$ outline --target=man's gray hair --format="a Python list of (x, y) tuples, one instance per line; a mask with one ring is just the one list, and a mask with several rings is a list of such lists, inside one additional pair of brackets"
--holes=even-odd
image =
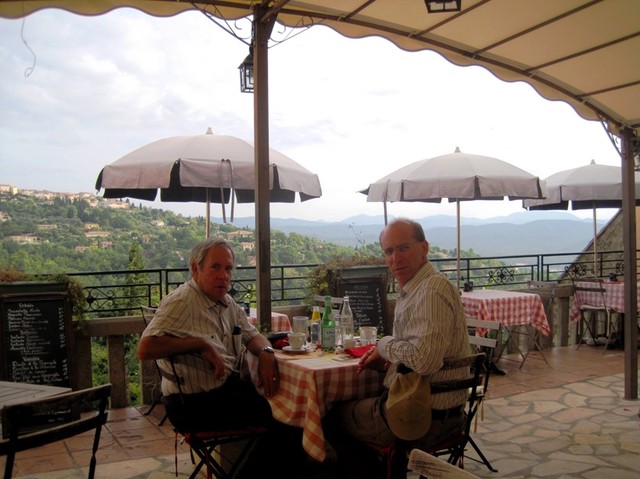
[(387, 228), (388, 227), (395, 224), (405, 224), (410, 226), (413, 230), (413, 239), (419, 242), (427, 242), (426, 237), (422, 225), (416, 221), (408, 218), (398, 218), (393, 220), (384, 227), (379, 236), (379, 242), (381, 246), (382, 242), (381, 239), (382, 235)]
[(228, 249), (232, 256), (232, 258), (235, 264), (235, 254), (231, 245), (225, 240), (221, 238), (209, 238), (194, 245), (191, 252), (190, 265), (196, 264), (200, 267), (204, 260), (210, 249), (218, 246), (222, 246)]

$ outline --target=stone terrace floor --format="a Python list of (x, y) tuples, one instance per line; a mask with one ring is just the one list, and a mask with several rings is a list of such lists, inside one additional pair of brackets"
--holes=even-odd
[[(497, 365), (507, 373), (502, 376), (492, 374), (484, 407), (484, 418), (478, 419), (477, 430), (472, 436), (498, 472), (492, 472), (469, 458), (477, 456), (470, 450), (464, 468), (482, 478), (547, 478), (619, 479), (640, 476), (640, 401), (624, 400), (623, 351), (609, 350), (603, 353), (602, 347), (583, 346), (578, 350), (573, 346), (546, 350), (544, 354), (549, 364), (542, 360), (539, 353), (532, 353), (520, 370), (519, 362), (503, 358)], [(101, 440), (96, 477), (108, 479), (168, 479), (176, 477), (174, 461), (174, 435), (170, 425), (157, 426), (164, 412), (158, 406), (149, 417), (143, 415), (145, 407), (112, 410)], [(91, 439), (85, 435), (18, 454), (13, 477), (25, 479), (61, 479), (85, 477)], [(192, 469), (187, 448), (178, 444), (178, 477), (188, 477)], [(326, 467), (304, 477), (332, 478), (331, 467)], [(417, 474), (409, 473), (409, 479), (417, 479)], [(4, 467), (4, 458), (0, 458), (0, 466)]]

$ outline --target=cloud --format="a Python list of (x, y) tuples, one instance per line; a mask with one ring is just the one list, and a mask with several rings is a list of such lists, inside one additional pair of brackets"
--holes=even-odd
[[(545, 101), (526, 83), (504, 83), (480, 67), (456, 67), (432, 52), (406, 52), (379, 38), (347, 39), (326, 28), (314, 27), (271, 48), (269, 54), (270, 144), (320, 176), (324, 197), (299, 204), (270, 205), (273, 216), (336, 220), (362, 213), (380, 215), (383, 206), (355, 192), (399, 167), (418, 160), (451, 152), (457, 147), (466, 152), (497, 157), (544, 178), (560, 169), (586, 164), (592, 159), (604, 164), (620, 164), (619, 157), (599, 123), (583, 121), (566, 103)], [(80, 17), (56, 10), (44, 10), (21, 20), (0, 20), (0, 66), (4, 76), (0, 86), (0, 181), (21, 187), (68, 191), (92, 191), (99, 169), (140, 146), (164, 137), (204, 133), (209, 126), (216, 132), (253, 140), (253, 95), (240, 93), (238, 67), (249, 49), (199, 13), (191, 12), (168, 18), (155, 18), (127, 8), (96, 17)], [(520, 210), (520, 202), (466, 202), (462, 215), (488, 217)], [(390, 214), (398, 215), (454, 214), (453, 204), (389, 204)], [(164, 204), (173, 209), (202, 215), (203, 205)], [(29, 47), (36, 53), (36, 67), (29, 77), (24, 74), (34, 61)], [(238, 210), (253, 214), (253, 205), (242, 205)], [(21, 29), (29, 48), (22, 41)]]

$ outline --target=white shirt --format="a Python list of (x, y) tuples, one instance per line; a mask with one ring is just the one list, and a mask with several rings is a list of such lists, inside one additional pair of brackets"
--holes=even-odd
[[(384, 384), (388, 389), (397, 374), (397, 367), (401, 363), (417, 372), (429, 376), (430, 382), (468, 377), (468, 367), (445, 371), (440, 371), (444, 358), (463, 356), (470, 354), (465, 315), (459, 292), (454, 285), (428, 261), (402, 288), (396, 301), (392, 335), (381, 338), (377, 348), (384, 358), (392, 363), (385, 377)], [(448, 409), (465, 403), (467, 398), (466, 391), (450, 393), (432, 394), (432, 409)]]
[[(251, 339), (260, 333), (247, 319), (243, 309), (228, 294), (220, 302), (213, 302), (203, 294), (195, 281), (192, 277), (162, 300), (152, 320), (143, 333), (141, 337), (170, 335), (179, 338), (186, 337), (206, 337), (211, 338), (226, 367), (226, 376), (221, 379), (214, 378), (212, 365), (198, 354), (175, 355), (174, 360), (178, 376), (184, 378), (183, 393), (189, 394), (207, 391), (221, 386), (231, 373), (240, 369), (245, 346)], [(161, 388), (164, 395), (175, 394), (179, 392), (175, 383), (163, 377)], [(166, 359), (159, 359), (157, 363), (161, 369), (173, 374), (170, 361)], [(235, 326), (239, 327), (240, 334), (232, 335)]]

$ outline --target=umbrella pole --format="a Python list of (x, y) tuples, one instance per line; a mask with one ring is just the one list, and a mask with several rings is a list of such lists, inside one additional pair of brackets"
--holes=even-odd
[(208, 187), (206, 190), (206, 214), (205, 229), (206, 227), (205, 235), (206, 239), (208, 239), (210, 235), (210, 191)]
[(456, 262), (457, 274), (457, 282), (458, 290), (460, 287), (460, 277), (461, 273), (460, 262), (460, 246), (461, 242), (460, 223), (460, 203), (459, 199), (456, 199), (457, 226), (457, 258)]
[(599, 270), (597, 258), (597, 227), (596, 208), (594, 204), (593, 211), (593, 232), (594, 236), (593, 243), (594, 268), (594, 273), (595, 277), (599, 277)]
[(386, 201), (383, 202), (384, 216), (384, 225), (386, 226), (388, 223), (387, 209), (387, 205)]

